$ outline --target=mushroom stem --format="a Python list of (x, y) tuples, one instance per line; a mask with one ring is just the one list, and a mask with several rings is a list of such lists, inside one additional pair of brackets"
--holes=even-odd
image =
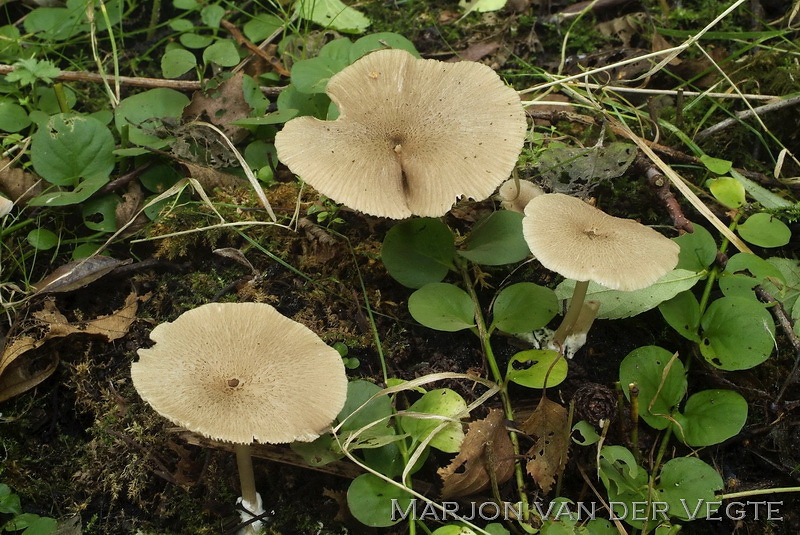
[(561, 346), (566, 338), (569, 334), (574, 326), (580, 314), (587, 292), (589, 280), (577, 281), (575, 286), (570, 304), (562, 321), (553, 336), (553, 343), (557, 346)]
[(234, 449), (236, 454), (237, 464), (239, 475), (243, 502), (255, 505), (258, 501), (255, 485), (255, 481), (251, 453), (251, 448), (249, 444), (235, 444)]

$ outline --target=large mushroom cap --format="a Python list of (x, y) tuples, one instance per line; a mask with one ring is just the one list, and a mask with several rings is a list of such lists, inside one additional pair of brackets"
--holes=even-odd
[(527, 127), (524, 111), (517, 93), (505, 84), (490, 67), (474, 62), (445, 63), (441, 61), (418, 59), (404, 50), (380, 50), (361, 58), (332, 77), (325, 90), (341, 112), (336, 121), (323, 121), (310, 117), (299, 117), (288, 122), (274, 140), (279, 159), (295, 173), (323, 194), (354, 209), (373, 215), (399, 219), (415, 215), (437, 217), (445, 214), (461, 195), (480, 200), (487, 198), (512, 171), (522, 147)]
[(563, 194), (546, 194), (533, 198), (526, 207), (523, 222), (523, 233), (531, 251), (546, 268), (569, 278), (580, 281), (590, 280), (612, 289), (630, 291), (649, 286), (677, 265), (679, 249), (678, 245), (652, 229), (632, 220), (613, 217), (579, 199)]
[(131, 374), (134, 385), (140, 394), (157, 412), (181, 426), (216, 440), (246, 444), (253, 442), (279, 443), (314, 440), (329, 425), (343, 407), (346, 395), (347, 381), (342, 360), (338, 352), (327, 345), (308, 328), (281, 315), (271, 305), (256, 303), (212, 303), (187, 311), (172, 322), (158, 325), (150, 335), (156, 343), (152, 348), (139, 350), (139, 361), (132, 365)]

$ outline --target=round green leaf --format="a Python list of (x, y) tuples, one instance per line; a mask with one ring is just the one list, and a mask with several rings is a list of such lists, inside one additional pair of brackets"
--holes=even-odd
[(32, 230), (28, 233), (27, 238), (28, 242), (35, 248), (39, 250), (47, 250), (55, 247), (58, 243), (58, 236), (51, 231), (41, 228)]
[(785, 285), (786, 281), (780, 270), (772, 264), (754, 254), (746, 253), (738, 253), (729, 258), (724, 271), (719, 278), (720, 290), (727, 296), (736, 296), (757, 299), (753, 290), (758, 285), (768, 280), (774, 284)]
[(18, 132), (32, 124), (25, 109), (10, 100), (4, 99), (0, 99), (0, 130), (12, 133)]
[(98, 175), (81, 181), (72, 191), (62, 190), (48, 191), (39, 195), (28, 202), (28, 206), (66, 206), (81, 203), (89, 198), (110, 180), (107, 176)]
[(93, 243), (89, 242), (87, 243), (83, 243), (77, 246), (73, 250), (71, 257), (72, 260), (77, 260), (81, 259), (86, 258), (95, 254), (102, 244), (98, 243)]
[[(630, 387), (634, 383), (639, 389), (638, 399), (639, 415), (654, 429), (666, 429), (671, 421), (666, 418), (671, 415), (686, 393), (687, 385), (683, 363), (678, 359), (672, 359), (672, 353), (658, 346), (644, 346), (634, 350), (625, 357), (620, 365), (620, 381), (625, 397), (630, 400)], [(665, 373), (668, 364), (670, 364), (669, 371)]]
[(201, 19), (203, 23), (212, 28), (219, 28), (221, 19), (225, 16), (225, 9), (221, 6), (217, 4), (205, 5), (201, 10)]
[(700, 306), (695, 296), (689, 291), (685, 291), (678, 294), (671, 299), (659, 305), (659, 310), (666, 321), (671, 326), (680, 334), (684, 337), (695, 342), (699, 342), (700, 338), (698, 334), (700, 323)]
[(567, 359), (556, 351), (548, 350), (527, 350), (515, 354), (509, 361), (506, 376), (507, 380), (529, 388), (541, 389), (558, 385), (566, 378), (568, 370)]
[(187, 19), (171, 19), (168, 25), (172, 30), (179, 32), (186, 32), (191, 30), (195, 27), (193, 23)]
[(746, 241), (761, 247), (779, 247), (787, 244), (791, 238), (791, 231), (783, 222), (764, 212), (752, 215), (742, 224), (737, 227), (738, 234)]
[(325, 93), (328, 82), (332, 76), (348, 65), (347, 60), (335, 57), (317, 57), (305, 60), (300, 60), (292, 66), (291, 73), (291, 80), (299, 92), (310, 94)]
[(82, 204), (81, 209), (85, 227), (93, 230), (110, 233), (117, 230), (116, 217), (116, 209), (121, 199), (116, 194), (109, 194), (96, 198), (92, 199)]
[(109, 129), (96, 119), (77, 115), (59, 114), (50, 118), (46, 126), (41, 126), (32, 137), (31, 150), (31, 157), (35, 171), (46, 180), (57, 185), (77, 185), (81, 178), (94, 177), (108, 177), (115, 165), (114, 154), (114, 139)]
[(452, 268), (455, 255), (454, 237), (452, 231), (440, 220), (432, 218), (416, 218), (397, 224), (387, 234), (382, 245), (381, 254), (384, 265), (391, 276), (406, 287), (419, 288), (429, 283), (440, 282)]
[(404, 490), (397, 487), (370, 473), (358, 476), (351, 484), (347, 492), (348, 505), (353, 516), (361, 523), (372, 527), (386, 527), (394, 525), (401, 520), (405, 511), (410, 508), (412, 496)]
[(545, 327), (558, 311), (558, 300), (553, 290), (528, 282), (523, 282), (508, 286), (499, 292), (495, 299), (493, 307), (493, 327), (508, 333), (517, 333), (528, 332)]
[(189, 98), (180, 92), (166, 88), (156, 88), (125, 98), (115, 110), (115, 124), (118, 131), (122, 131), (124, 126), (129, 126), (129, 142), (138, 145), (159, 148), (169, 145), (169, 141), (155, 135), (156, 129), (160, 128), (162, 118), (176, 118), (181, 117), (184, 107), (189, 104)]
[[(348, 382), (347, 397), (345, 403), (337, 418), (338, 422), (344, 422), (341, 428), (342, 432), (359, 430), (373, 422), (381, 420), (388, 423), (388, 417), (393, 414), (391, 401), (388, 396), (380, 396), (370, 399), (382, 389), (375, 384), (362, 380)], [(378, 424), (384, 426), (386, 424)]]
[(191, 33), (184, 33), (180, 35), (179, 40), (180, 44), (187, 48), (196, 49), (206, 48), (214, 42), (214, 38), (209, 35), (203, 35), (189, 32)]
[(688, 399), (681, 417), (676, 418), (678, 425), (674, 426), (677, 437), (687, 444), (694, 447), (702, 447), (720, 443), (738, 434), (745, 424), (748, 414), (748, 405), (746, 400), (737, 392), (730, 390), (704, 390), (693, 395)]
[(708, 231), (704, 227), (694, 224), (694, 233), (687, 233), (672, 240), (680, 245), (679, 259), (676, 269), (683, 269), (696, 272), (702, 272), (713, 263), (716, 258), (717, 247), (714, 239)]
[(722, 175), (727, 173), (731, 170), (732, 166), (732, 162), (731, 161), (715, 158), (704, 154), (699, 158), (706, 167), (709, 170), (713, 173), (718, 175)]
[(696, 507), (701, 519), (707, 511), (706, 502), (717, 502), (716, 505), (708, 503), (711, 512), (715, 511), (719, 504), (719, 499), (715, 494), (723, 488), (723, 482), (721, 477), (715, 469), (706, 463), (694, 457), (678, 457), (666, 462), (662, 468), (656, 490), (655, 501), (667, 502), (670, 516), (674, 516), (683, 520), (690, 520)]
[(417, 290), (409, 297), (408, 308), (413, 318), (421, 324), (432, 329), (451, 332), (457, 331), (475, 326), (475, 308), (472, 300), (466, 292), (451, 284), (445, 283), (430, 283)]
[(739, 297), (722, 297), (711, 303), (701, 320), (702, 338), (700, 345), (701, 354), (713, 365), (724, 370), (739, 370), (751, 368), (765, 361), (771, 353), (775, 342), (775, 326), (772, 318), (762, 304), (753, 300)]
[(359, 11), (346, 5), (340, 0), (315, 0), (310, 2), (306, 1), (299, 3), (299, 10), (300, 16), (304, 19), (309, 20), (323, 27), (344, 32), (361, 33), (369, 26), (370, 22), (368, 18)]
[[(601, 437), (597, 432), (594, 426), (586, 420), (581, 420), (574, 425), (572, 429), (573, 430), (572, 437), (573, 442), (583, 446), (588, 446), (596, 443), (600, 441)], [(575, 432), (576, 432), (580, 435), (576, 436)]]
[(399, 49), (404, 50), (419, 58), (420, 56), (413, 43), (404, 36), (390, 32), (381, 32), (367, 35), (356, 40), (353, 44), (349, 51), (349, 61), (352, 63), (369, 52), (386, 48)]
[(161, 59), (161, 65), (162, 73), (165, 78), (176, 78), (181, 76), (196, 66), (196, 59), (194, 54), (187, 50), (179, 48), (173, 48), (165, 53)]
[(232, 67), (238, 64), (240, 60), (238, 48), (233, 41), (227, 39), (223, 39), (214, 43), (206, 48), (203, 53), (203, 60), (205, 64), (214, 63), (223, 67)]
[(256, 15), (243, 26), (243, 32), (248, 39), (252, 42), (256, 42), (264, 40), (278, 30), (283, 27), (283, 21), (279, 18), (273, 15), (267, 14)]
[(524, 259), (529, 255), (530, 251), (522, 233), (522, 214), (509, 210), (502, 210), (493, 213), (476, 224), (475, 228), (469, 234), (465, 242), (466, 249), (458, 251), (460, 255), (478, 264), (495, 266), (518, 262)]
[(741, 206), (745, 203), (745, 188), (740, 182), (730, 177), (723, 177), (709, 180), (707, 184), (711, 192), (718, 201), (729, 208), (737, 208)]
[[(467, 410), (467, 405), (462, 397), (454, 391), (449, 389), (437, 389), (426, 393), (418, 400), (409, 407), (408, 411), (437, 415), (449, 418), (456, 418)], [(434, 448), (450, 453), (458, 452), (464, 435), (460, 421), (455, 421), (449, 423), (430, 440), (429, 445)], [(400, 416), (400, 422), (402, 429), (418, 442), (425, 440), (444, 420), (438, 419), (427, 419), (411, 416)]]

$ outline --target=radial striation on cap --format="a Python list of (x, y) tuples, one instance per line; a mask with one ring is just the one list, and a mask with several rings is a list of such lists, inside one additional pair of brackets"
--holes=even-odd
[(612, 289), (630, 291), (648, 287), (677, 266), (679, 246), (654, 230), (633, 220), (614, 217), (574, 197), (562, 194), (546, 194), (533, 198), (526, 207), (523, 222), (523, 233), (531, 251), (544, 267), (568, 278), (580, 281), (590, 280)]
[(416, 58), (404, 50), (381, 50), (368, 54), (330, 78), (326, 91), (341, 113), (336, 121), (324, 121), (311, 117), (299, 117), (287, 122), (275, 141), (278, 157), (292, 171), (327, 197), (367, 214), (398, 219), (413, 215), (437, 217), (444, 215), (461, 195), (481, 201), (491, 195), (500, 183), (510, 175), (522, 148), (527, 126), (525, 114), (518, 95), (490, 67), (474, 62), (449, 63)]
[(132, 365), (131, 376), (138, 392), (157, 412), (180, 426), (213, 439), (247, 445), (255, 440), (264, 443), (279, 443), (314, 440), (329, 426), (344, 405), (347, 388), (347, 379), (340, 355), (306, 327), (282, 315), (269, 305), (258, 303), (212, 303), (187, 311), (172, 322), (158, 325), (149, 335), (156, 345), (138, 351), (139, 360)]

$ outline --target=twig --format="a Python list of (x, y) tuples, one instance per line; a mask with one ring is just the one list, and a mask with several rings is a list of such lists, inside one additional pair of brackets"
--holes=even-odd
[[(117, 81), (122, 85), (147, 88), (169, 88), (181, 91), (196, 91), (202, 89), (208, 80), (199, 81), (183, 80), (173, 80), (153, 78), (137, 77), (119, 76)], [(60, 81), (80, 81), (96, 83), (101, 83), (114, 80), (113, 76), (106, 76), (85, 71), (62, 71), (58, 76), (53, 77), (53, 80)], [(260, 89), (262, 93), (268, 96), (274, 96), (279, 94), (286, 88), (281, 86), (275, 87), (270, 87), (262, 86)], [(0, 75), (8, 74), (19, 68), (12, 65), (0, 64)]]
[(685, 216), (682, 209), (670, 187), (670, 183), (667, 179), (650, 161), (639, 154), (636, 159), (634, 164), (637, 169), (645, 174), (648, 182), (655, 191), (656, 195), (666, 208), (673, 222), (673, 224), (678, 230), (690, 233), (694, 232), (693, 225)]
[(761, 286), (756, 286), (755, 291), (758, 297), (763, 301), (772, 304), (770, 310), (794, 348), (795, 352), (795, 362), (793, 367), (774, 402), (777, 403), (781, 400), (790, 384), (796, 382), (798, 370), (800, 367), (800, 339), (793, 330), (792, 321), (787, 314), (781, 302), (777, 301), (774, 297)]
[(245, 47), (253, 53), (262, 58), (270, 67), (281, 76), (290, 77), (290, 72), (284, 68), (278, 58), (268, 53), (262, 48), (257, 46), (247, 39), (235, 25), (223, 18), (219, 23), (226, 29), (240, 45)]
[(759, 116), (793, 106), (800, 104), (800, 96), (797, 96), (770, 103), (750, 109), (737, 112), (735, 115), (699, 132), (695, 137), (696, 140), (701, 140), (719, 132), (753, 116)]

